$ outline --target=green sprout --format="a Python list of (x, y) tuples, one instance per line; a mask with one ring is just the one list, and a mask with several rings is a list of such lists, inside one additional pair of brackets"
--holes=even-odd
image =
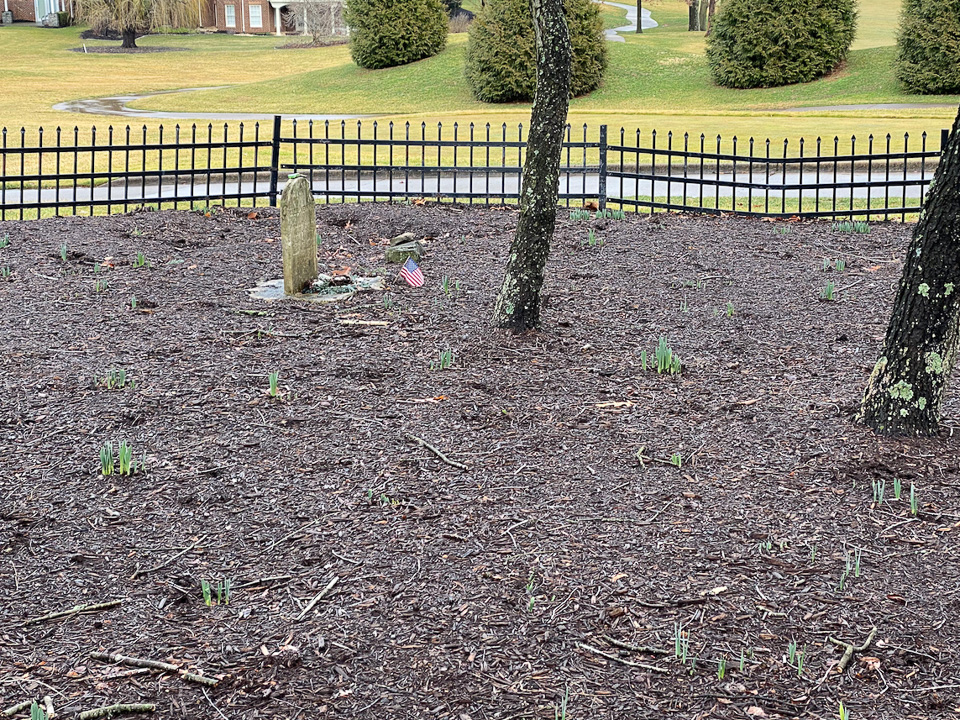
[(893, 484), (894, 498), (896, 500), (900, 500), (902, 492), (902, 481), (898, 478), (894, 478)]
[(911, 514), (913, 516), (917, 516), (919, 508), (919, 504), (915, 489), (915, 486), (911, 482), (910, 491), (910, 497), (909, 495)]
[(726, 668), (727, 662), (725, 657), (721, 657), (718, 662), (718, 680), (722, 681), (725, 677), (726, 673)]
[(278, 384), (279, 372), (275, 371), (268, 374), (269, 390), (269, 396), (275, 398), (279, 396)]
[(137, 299), (135, 295), (134, 295), (132, 296), (131, 297), (131, 302), (130, 300), (131, 309), (135, 310), (137, 307)]
[(10, 278), (12, 274), (12, 269), (8, 266), (0, 267), (0, 278), (6, 279)]
[(60, 257), (63, 262), (67, 262), (68, 258), (68, 249), (66, 244), (61, 244), (60, 249)]
[(884, 501), (885, 491), (885, 479), (873, 479), (871, 482), (873, 493), (873, 501), (878, 505), (882, 505)]
[(0, 239), (0, 249), (6, 248), (10, 246), (10, 240), (9, 233), (5, 233)]
[(567, 720), (567, 709), (569, 697), (569, 685), (566, 689), (559, 708), (554, 707), (555, 716), (555, 720)]
[(831, 301), (836, 300), (836, 290), (835, 285), (832, 281), (828, 281), (823, 288), (820, 293), (820, 298), (824, 300)]
[(94, 287), (94, 291), (98, 293), (102, 293), (107, 289), (108, 285), (107, 281), (104, 279), (99, 279), (99, 278), (95, 280)]
[[(128, 383), (127, 371), (120, 369), (111, 369), (101, 383), (108, 389), (113, 389), (115, 388), (122, 389), (126, 387)], [(131, 378), (129, 382), (130, 389), (135, 389), (135, 383)]]
[(45, 711), (40, 707), (36, 701), (31, 704), (30, 711), (30, 720), (47, 720), (48, 717)]
[(202, 594), (205, 604), (209, 607), (213, 605), (212, 595), (210, 583), (206, 580), (201, 580), (201, 590)]
[(141, 268), (146, 267), (149, 265), (147, 260), (145, 254), (141, 252), (137, 252), (133, 264), (134, 268)]
[(431, 361), (430, 366), (430, 370), (444, 370), (449, 368), (454, 363), (455, 357), (451, 350), (447, 349), (439, 352), (437, 361)]
[(676, 452), (671, 455), (670, 460), (670, 464), (678, 468), (682, 468), (682, 456), (680, 452)]
[(683, 627), (681, 623), (674, 623), (675, 647), (675, 655), (681, 662), (681, 664), (686, 665), (689, 651), (689, 633)]
[(114, 455), (113, 444), (109, 441), (104, 443), (100, 451), (101, 472), (103, 476), (109, 476), (113, 474), (114, 470)]
[(680, 358), (675, 356), (666, 339), (661, 336), (658, 341), (658, 344), (655, 350), (655, 357), (658, 374), (679, 374), (682, 368)]
[(726, 304), (726, 313), (727, 317), (731, 317), (734, 315), (735, 309), (734, 311), (734, 306), (732, 302), (728, 301)]
[(849, 714), (842, 701), (840, 701), (838, 714), (839, 720), (849, 720)]

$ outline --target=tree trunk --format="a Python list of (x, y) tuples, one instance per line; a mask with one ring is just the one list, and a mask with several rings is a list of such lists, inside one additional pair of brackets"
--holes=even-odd
[(700, 0), (688, 0), (688, 31), (700, 31), (699, 22), (699, 10)]
[(708, 4), (707, 0), (699, 0), (699, 12), (698, 23), (699, 25), (698, 30), (703, 31), (707, 30), (708, 10)]
[(706, 30), (706, 35), (709, 36), (712, 29), (714, 16), (716, 7), (716, 0), (709, 0), (708, 5), (708, 20)]
[(121, 48), (128, 49), (132, 49), (137, 48), (136, 41), (137, 33), (136, 29), (128, 28), (123, 28), (122, 33), (122, 43)]
[(901, 280), (888, 326), (881, 356), (872, 373), (865, 391), (858, 419), (877, 432), (892, 435), (923, 435), (935, 433), (938, 428), (943, 399), (960, 344), (960, 159), (960, 118), (958, 114), (925, 200), (908, 249)]
[(637, 24), (636, 33), (642, 34), (642, 0), (637, 0)]
[(540, 293), (543, 282), (543, 273), (555, 227), (558, 197), (559, 166), (569, 101), (571, 62), (571, 45), (562, 0), (530, 0), (535, 32), (537, 78), (521, 186), (520, 214), (503, 281), (494, 307), (494, 319), (497, 326), (519, 332), (538, 327), (540, 319)]

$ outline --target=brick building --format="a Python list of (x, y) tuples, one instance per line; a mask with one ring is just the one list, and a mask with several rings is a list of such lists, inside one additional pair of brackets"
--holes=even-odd
[[(296, 26), (288, 11), (297, 3), (304, 0), (199, 0), (205, 4), (201, 6), (202, 25), (226, 32), (261, 34), (273, 33), (279, 35), (290, 33), (300, 34), (306, 32), (305, 28)], [(326, 7), (325, 15), (330, 23), (329, 35), (347, 35), (347, 30), (342, 21), (342, 0), (307, 0)]]
[(40, 25), (47, 14), (68, 11), (72, 14), (73, 6), (72, 0), (2, 0), (2, 11), (12, 13), (13, 21), (19, 21), (34, 22)]

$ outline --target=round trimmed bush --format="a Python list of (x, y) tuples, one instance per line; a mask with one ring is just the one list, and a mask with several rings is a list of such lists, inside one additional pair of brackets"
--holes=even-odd
[(707, 39), (707, 58), (716, 84), (734, 88), (772, 87), (811, 81), (831, 72), (845, 57), (854, 38), (857, 18), (855, 0), (724, 0), (715, 16), (713, 29)]
[(435, 55), (445, 47), (448, 28), (448, 19), (441, 0), (346, 0), (344, 19), (350, 27), (350, 49), (353, 60), (360, 67), (374, 69), (403, 65)]
[[(533, 98), (536, 82), (536, 64), (534, 31), (528, 0), (488, 0), (485, 7), (478, 13), (470, 29), (465, 69), (466, 79), (475, 97), (480, 101), (493, 103), (528, 101)], [(600, 86), (607, 64), (606, 45), (598, 5), (588, 0), (565, 0), (565, 8), (572, 49), (571, 94), (577, 96), (586, 94)]]
[(960, 92), (960, 0), (906, 0), (903, 6), (898, 36), (898, 54), (895, 66), (897, 78), (908, 92), (924, 94), (947, 94)]

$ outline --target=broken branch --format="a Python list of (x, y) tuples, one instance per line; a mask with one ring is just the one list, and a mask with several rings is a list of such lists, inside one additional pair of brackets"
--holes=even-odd
[(9, 717), (18, 713), (31, 707), (36, 700), (34, 699), (29, 699), (7, 708), (1, 713), (5, 717)]
[(421, 438), (407, 432), (406, 437), (414, 441), (424, 448), (432, 452), (444, 463), (453, 467), (464, 470), (469, 470), (468, 466), (462, 463), (450, 459), (441, 451)]
[(579, 642), (575, 644), (580, 648), (613, 661), (627, 666), (639, 668), (658, 673), (670, 673), (667, 669), (642, 663), (638, 663), (618, 657), (612, 654), (603, 651), (587, 644)]
[(828, 640), (836, 646), (845, 648), (844, 652), (837, 666), (837, 673), (843, 673), (853, 656), (854, 652), (863, 652), (870, 646), (877, 633), (877, 626), (871, 627), (871, 629), (864, 643), (859, 646), (855, 646), (851, 643), (844, 642), (828, 636)]
[(77, 614), (95, 612), (112, 608), (120, 605), (123, 600), (115, 600), (102, 603), (85, 605), (78, 605), (69, 610), (55, 612), (50, 614), (26, 620), (21, 625), (21, 627), (70, 616)]
[(97, 718), (109, 718), (116, 714), (127, 713), (141, 713), (154, 712), (157, 707), (153, 704), (116, 704), (82, 712), (77, 716), (78, 720), (94, 720)]
[(214, 686), (218, 683), (217, 679), (191, 673), (173, 664), (164, 662), (115, 654), (93, 652), (89, 655), (92, 659), (135, 667), (159, 670), (176, 674), (184, 680), (210, 686)]
[(324, 589), (312, 599), (296, 619), (298, 621), (302, 620), (310, 610), (330, 592), (339, 580), (339, 576), (334, 576)]

